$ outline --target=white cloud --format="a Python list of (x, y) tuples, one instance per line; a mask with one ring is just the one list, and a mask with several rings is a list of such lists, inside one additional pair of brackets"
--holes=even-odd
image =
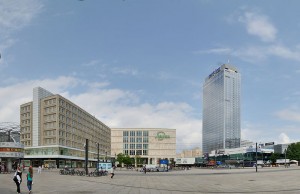
[[(82, 66), (87, 67), (95, 66), (100, 64), (101, 61), (99, 60), (92, 60), (86, 63), (82, 64)], [(106, 65), (101, 65), (104, 66)]]
[(115, 67), (113, 69), (112, 67), (112, 72), (116, 74), (132, 75), (137, 75), (138, 73), (138, 71), (134, 69), (129, 68), (125, 68)]
[(300, 122), (300, 111), (297, 111), (288, 109), (284, 109), (284, 110), (279, 111), (274, 114), (279, 118), (283, 120), (298, 122)]
[(32, 21), (41, 11), (43, 6), (41, 2), (37, 0), (24, 0), (20, 1), (16, 0), (11, 0), (7, 1), (3, 0), (0, 3), (0, 49), (2, 56), (0, 62), (1, 66), (7, 65), (7, 55), (5, 56), (6, 50), (11, 47), (17, 42), (16, 38), (12, 37), (12, 33), (24, 27), (29, 25)]
[(4, 122), (8, 121), (19, 122), (19, 106), (24, 103), (32, 101), (32, 88), (39, 86), (44, 87), (48, 89), (54, 93), (59, 92), (63, 92), (67, 88), (73, 87), (81, 82), (71, 77), (59, 77), (54, 80), (50, 79), (40, 80), (36, 80), (22, 81), (16, 82), (16, 83), (6, 87), (0, 87), (0, 96), (1, 100), (0, 109), (0, 122)]
[(285, 133), (281, 133), (279, 136), (278, 144), (279, 143), (280, 144), (284, 144), (291, 143), (290, 139)]
[[(0, 87), (0, 97), (2, 102), (0, 105), (0, 122), (19, 122), (19, 108), (21, 104), (32, 101), (32, 88), (40, 86), (55, 94), (58, 93), (70, 100), (97, 118), (110, 127), (127, 127), (160, 128), (172, 128), (177, 130), (177, 142), (180, 150), (198, 146), (201, 146), (202, 138), (201, 139), (202, 123), (201, 119), (193, 117), (194, 113), (194, 108), (185, 103), (165, 102), (161, 102), (157, 104), (141, 103), (138, 95), (134, 93), (117, 89), (106, 89), (107, 83), (89, 83), (85, 81), (79, 80), (73, 77), (60, 77), (53, 79), (20, 81), (6, 87)], [(74, 93), (77, 87), (82, 88), (82, 87), (87, 89), (79, 94)]]
[(300, 61), (300, 52), (299, 48), (294, 48), (294, 49), (286, 47), (286, 46), (278, 44), (271, 44), (273, 45), (263, 46), (253, 46), (243, 47), (235, 49), (225, 48), (217, 48), (199, 51), (195, 52), (197, 54), (215, 54), (226, 55), (231, 54), (229, 55), (237, 57), (245, 61), (253, 63), (258, 63), (256, 62), (266, 60), (269, 58), (277, 57), (296, 61)]
[(219, 47), (221, 48), (214, 48), (206, 50), (203, 50), (195, 51), (194, 54), (228, 54), (232, 52), (233, 51), (229, 48), (225, 48)]
[(276, 38), (277, 29), (276, 29), (266, 16), (253, 12), (246, 12), (244, 15), (239, 17), (239, 21), (245, 24), (247, 29), (247, 32), (252, 35), (258, 36), (261, 40), (267, 42), (271, 42), (275, 40)]
[(12, 30), (20, 29), (21, 28), (29, 24), (36, 15), (41, 11), (43, 6), (41, 2), (37, 0), (24, 0), (20, 1), (16, 0), (11, 0), (9, 1), (0, 1), (0, 28), (2, 33), (8, 33)]

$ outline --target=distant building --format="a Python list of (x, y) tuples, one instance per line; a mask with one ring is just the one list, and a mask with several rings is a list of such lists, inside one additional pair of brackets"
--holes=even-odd
[(214, 150), (223, 149), (238, 148), (240, 147), (241, 135), (240, 112), (241, 84), (241, 76), (237, 69), (230, 65), (225, 64), (220, 67), (211, 73), (205, 80), (203, 87), (203, 128), (202, 133), (203, 153), (208, 153)]
[(0, 165), (1, 163), (6, 166), (6, 170), (9, 172), (15, 169), (20, 161), (20, 159), (24, 159), (24, 148), (23, 144), (20, 143), (20, 129), (19, 124), (15, 123), (7, 122), (2, 122), (4, 123), (0, 123)]
[(286, 149), (287, 149), (290, 144), (276, 144), (278, 145), (274, 145), (274, 153), (284, 154)]
[(176, 129), (154, 128), (111, 128), (111, 153), (115, 155), (115, 156), (121, 153), (128, 155), (132, 158), (139, 158), (140, 162), (135, 164), (137, 166), (145, 164), (152, 164), (156, 165), (159, 164), (161, 159), (168, 159), (170, 164), (175, 161), (176, 153)]
[(255, 143), (251, 141), (247, 140), (241, 140), (241, 146), (239, 147), (249, 147), (255, 145)]
[(20, 112), (21, 143), (25, 145), (25, 165), (57, 167), (64, 167), (65, 165), (73, 167), (83, 167), (85, 159), (85, 143), (87, 138), (89, 141), (89, 166), (95, 166), (96, 164), (98, 154), (97, 151), (97, 145), (99, 142), (100, 152), (100, 156), (102, 159), (110, 156), (111, 144), (111, 132), (110, 128), (90, 114), (69, 100), (57, 94), (54, 94), (40, 87), (33, 88), (33, 101), (20, 105)]
[(176, 157), (179, 158), (190, 158), (201, 157), (202, 155), (202, 150), (198, 147), (196, 147), (196, 148), (188, 150), (184, 150), (180, 153), (176, 154)]

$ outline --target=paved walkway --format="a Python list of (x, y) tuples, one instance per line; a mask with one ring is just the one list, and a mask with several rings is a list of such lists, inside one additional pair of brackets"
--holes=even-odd
[[(294, 167), (286, 168), (280, 167), (278, 168), (258, 168), (258, 173), (255, 172), (255, 168), (239, 169), (195, 169), (184, 171), (158, 172), (151, 172), (144, 174), (140, 172), (129, 170), (117, 170), (113, 179), (108, 176), (104, 177), (89, 177), (81, 176), (59, 175), (58, 170), (45, 171), (41, 174), (37, 174), (35, 169), (34, 177), (33, 194), (41, 193), (46, 194), (58, 193), (61, 194), (88, 194), (92, 193), (127, 194), (177, 194), (212, 193), (300, 193), (300, 186), (299, 182), (300, 176), (300, 167)], [(16, 186), (12, 179), (13, 174), (0, 174), (0, 193), (5, 194), (16, 193)], [(24, 182), (21, 185), (21, 193), (28, 193), (25, 180), (27, 176), (23, 175)]]

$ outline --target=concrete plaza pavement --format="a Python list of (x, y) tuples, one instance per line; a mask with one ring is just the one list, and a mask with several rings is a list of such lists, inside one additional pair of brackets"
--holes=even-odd
[[(75, 176), (65, 175), (59, 175), (58, 170), (44, 171), (38, 175), (35, 168), (34, 177), (33, 194), (43, 193), (44, 194), (89, 194), (93, 193), (144, 194), (182, 194), (187, 193), (191, 194), (206, 193), (300, 193), (300, 186), (299, 182), (300, 176), (300, 167), (292, 167), (288, 168), (280, 167), (268, 167), (263, 168), (259, 168), (257, 173), (254, 168), (236, 169), (203, 169), (193, 168), (190, 170), (185, 170), (165, 172), (148, 172), (145, 174), (132, 170), (116, 170), (115, 176), (112, 180), (110, 176), (98, 177)], [(16, 193), (16, 186), (12, 179), (14, 174), (0, 174), (0, 194), (7, 194)], [(21, 193), (28, 193), (26, 185), (26, 172), (23, 176), (23, 181), (21, 185)]]

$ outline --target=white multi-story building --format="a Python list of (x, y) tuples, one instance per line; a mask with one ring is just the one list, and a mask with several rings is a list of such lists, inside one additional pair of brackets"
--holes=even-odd
[(203, 130), (202, 141), (203, 145), (202, 148), (204, 153), (208, 153), (213, 150), (233, 148), (239, 148), (241, 139), (240, 112), (241, 83), (241, 76), (237, 69), (230, 65), (225, 64), (220, 67), (211, 73), (205, 80), (203, 87)]
[(158, 165), (161, 159), (168, 159), (170, 164), (175, 161), (176, 155), (176, 129), (154, 128), (111, 128), (111, 151), (112, 155), (118, 155), (120, 152), (133, 158), (140, 158), (141, 164), (151, 164)]

